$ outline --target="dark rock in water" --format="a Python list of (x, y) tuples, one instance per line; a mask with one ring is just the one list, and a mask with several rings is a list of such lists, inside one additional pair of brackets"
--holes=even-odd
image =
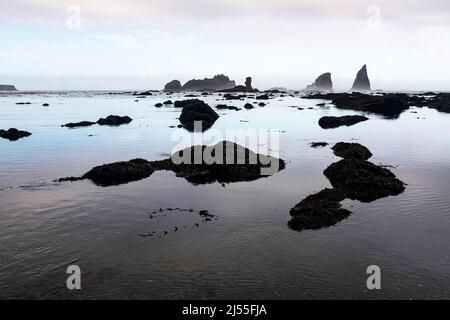
[(210, 128), (220, 116), (208, 105), (204, 102), (197, 99), (192, 99), (194, 100), (177, 101), (177, 107), (182, 106), (182, 111), (179, 119), (180, 123), (188, 130), (191, 131), (198, 130), (195, 127), (195, 122), (201, 122), (201, 130), (204, 131)]
[(47, 107), (51, 106), (47, 103), (45, 103), (41, 106)]
[(224, 97), (224, 99), (229, 100), (240, 100), (244, 98), (246, 98), (246, 96), (244, 95), (239, 95), (225, 94)]
[(202, 80), (198, 80), (194, 79), (189, 81), (183, 85), (183, 90), (190, 91), (218, 90), (230, 89), (236, 86), (235, 82), (231, 80), (226, 76), (222, 74), (215, 76), (211, 79), (206, 78)]
[(118, 126), (123, 124), (127, 124), (131, 122), (132, 120), (130, 117), (126, 116), (120, 117), (122, 116), (112, 115), (111, 115), (106, 118), (102, 118), (97, 121), (97, 122), (99, 125)]
[(372, 156), (372, 154), (369, 149), (362, 145), (358, 143), (350, 143), (340, 142), (331, 148), (336, 156), (346, 159), (369, 160)]
[(138, 98), (146, 98), (147, 96), (151, 96), (154, 94), (152, 93), (157, 93), (158, 91), (153, 90), (150, 90), (146, 91), (137, 93), (133, 93), (133, 96), (138, 96)]
[(32, 103), (30, 102), (17, 102), (16, 105), (29, 105)]
[(155, 107), (159, 108), (163, 107), (163, 104), (162, 103), (158, 103), (154, 105), (156, 106)]
[(342, 93), (312, 94), (301, 97), (307, 99), (321, 99), (332, 100), (332, 103), (339, 109), (346, 109), (372, 113), (382, 115), (388, 118), (396, 118), (405, 110), (409, 109), (409, 105), (417, 105), (421, 103), (424, 103), (422, 99), (418, 98), (414, 98), (406, 94), (397, 93), (393, 94), (385, 94), (379, 95), (365, 94), (357, 92), (351, 93)]
[(171, 105), (174, 103), (170, 100), (168, 100), (162, 103), (165, 105)]
[(0, 91), (17, 91), (17, 90), (14, 85), (0, 85)]
[(345, 197), (354, 200), (358, 200), (362, 202), (370, 202), (382, 198), (390, 196), (398, 195), (404, 192), (405, 188), (404, 184), (389, 170), (376, 165), (368, 161), (351, 159), (345, 159), (329, 166), (324, 172), (325, 176), (329, 179), (333, 187), (344, 193)]
[(33, 135), (29, 132), (25, 131), (21, 131), (15, 128), (11, 128), (7, 130), (6, 131), (1, 129), (0, 132), (0, 137), (11, 141), (16, 141), (22, 138), (27, 137)]
[(176, 80), (173, 80), (165, 85), (164, 90), (164, 91), (168, 92), (167, 91), (173, 92), (174, 91), (182, 91), (183, 89), (182, 85), (181, 85), (180, 81)]
[(248, 103), (247, 102), (244, 106), (245, 109), (253, 109), (254, 107), (252, 104)]
[(64, 127), (72, 128), (83, 127), (91, 126), (95, 124), (96, 124), (96, 122), (84, 121), (80, 122), (74, 123), (69, 123), (61, 126)]
[(323, 129), (327, 129), (336, 128), (342, 126), (351, 126), (356, 124), (360, 122), (367, 121), (368, 119), (367, 117), (356, 115), (350, 115), (348, 116), (335, 117), (329, 116), (323, 117), (319, 120), (319, 124)]
[(288, 222), (288, 226), (292, 229), (298, 231), (309, 229), (315, 230), (320, 228), (333, 226), (350, 215), (351, 212), (342, 208), (340, 202), (344, 200), (345, 196), (338, 190), (332, 189), (325, 189), (316, 194), (310, 195), (290, 210), (290, 214), (293, 218)]
[(261, 107), (267, 106), (266, 105), (266, 103), (262, 102), (261, 102), (257, 105)]
[(97, 185), (106, 187), (107, 186), (117, 185), (127, 183), (144, 179), (150, 176), (154, 171), (154, 169), (149, 161), (142, 159), (135, 159), (127, 162), (120, 162), (99, 166), (94, 168), (84, 175), (81, 179), (88, 179), (92, 181)]
[(313, 148), (315, 148), (324, 147), (328, 145), (328, 143), (326, 142), (313, 142), (309, 145)]
[(241, 109), (237, 107), (233, 106), (229, 106), (224, 104), (220, 104), (216, 106), (217, 109), (222, 110), (229, 110), (240, 111)]
[(354, 91), (370, 91), (371, 89), (370, 81), (368, 77), (366, 65), (364, 65), (361, 70), (358, 71), (357, 75), (351, 90)]
[(309, 85), (306, 89), (308, 91), (332, 91), (333, 89), (333, 85), (331, 77), (331, 73), (324, 73), (317, 78), (313, 84)]
[(271, 98), (266, 94), (262, 94), (264, 95), (257, 96), (256, 99), (259, 100), (268, 100)]
[(96, 167), (81, 177), (71, 177), (59, 179), (59, 182), (89, 179), (99, 186), (109, 186), (127, 183), (144, 179), (150, 176), (154, 171), (161, 170), (173, 171), (177, 177), (181, 177), (196, 185), (216, 182), (223, 183), (230, 183), (244, 181), (252, 181), (275, 174), (286, 167), (283, 160), (255, 153), (248, 149), (229, 141), (223, 141), (213, 146), (194, 146), (177, 152), (169, 159), (151, 162), (141, 159), (136, 159), (126, 162), (119, 162)]

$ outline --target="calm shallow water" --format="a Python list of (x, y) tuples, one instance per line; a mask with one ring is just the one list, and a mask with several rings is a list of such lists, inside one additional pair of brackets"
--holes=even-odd
[[(230, 299), (393, 298), (450, 298), (450, 186), (450, 116), (425, 108), (405, 112), (397, 120), (386, 120), (370, 114), (370, 120), (352, 127), (323, 131), (316, 122), (324, 115), (358, 114), (356, 112), (338, 110), (330, 106), (301, 111), (289, 106), (311, 107), (320, 101), (288, 97), (271, 99), (266, 107), (239, 111), (218, 111), (221, 117), (212, 128), (224, 133), (227, 129), (269, 129), (280, 133), (279, 156), (287, 161), (287, 168), (274, 176), (251, 182), (194, 186), (170, 172), (157, 172), (147, 179), (116, 187), (100, 188), (87, 181), (60, 184), (51, 182), (56, 178), (81, 175), (96, 165), (140, 157), (150, 160), (167, 158), (177, 143), (171, 139), (175, 131), (190, 136), (182, 130), (168, 127), (177, 124), (180, 111), (171, 107), (154, 108), (156, 102), (181, 99), (182, 95), (148, 97), (135, 102), (132, 96), (95, 93), (42, 94), (0, 95), (0, 129), (14, 127), (32, 132), (33, 136), (14, 142), (0, 139), (0, 291), (0, 298), (71, 298)], [(351, 201), (343, 202), (354, 214), (334, 227), (314, 231), (294, 232), (287, 227), (290, 208), (309, 194), (330, 186), (322, 171), (337, 159), (329, 148), (311, 149), (309, 143), (315, 141), (339, 142), (354, 140), (368, 147), (374, 155), (372, 163), (395, 165), (393, 170), (408, 186), (404, 194), (367, 204)], [(95, 121), (110, 114), (128, 115), (135, 120), (128, 125), (117, 127), (61, 128), (60, 124), (85, 120)], [(67, 263), (74, 262), (82, 268), (82, 291), (70, 292), (65, 288)], [(382, 268), (382, 290), (374, 292), (366, 289), (366, 267), (374, 263)], [(197, 214), (183, 211), (169, 211), (150, 220), (150, 213), (161, 208), (206, 209), (219, 218), (203, 224)], [(202, 98), (212, 106), (221, 103), (216, 95)], [(228, 105), (242, 106), (248, 101), (226, 101)], [(14, 105), (22, 101), (31, 101), (32, 105)]]

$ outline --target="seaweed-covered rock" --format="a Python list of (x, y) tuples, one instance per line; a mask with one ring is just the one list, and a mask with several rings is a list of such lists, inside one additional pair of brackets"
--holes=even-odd
[(382, 198), (390, 196), (398, 195), (404, 192), (405, 188), (404, 183), (399, 180), (392, 172), (385, 168), (376, 165), (368, 161), (351, 159), (345, 159), (329, 166), (324, 172), (325, 176), (329, 179), (333, 187), (340, 190), (348, 198), (354, 200), (358, 200), (362, 202), (370, 202)]
[(319, 125), (324, 129), (330, 129), (337, 128), (341, 126), (351, 126), (356, 124), (360, 122), (367, 121), (368, 119), (367, 117), (358, 115), (349, 115), (347, 116), (336, 117), (332, 116), (326, 116), (319, 119)]
[(135, 159), (130, 161), (107, 164), (95, 167), (84, 175), (81, 179), (89, 179), (99, 186), (109, 186), (122, 184), (147, 178), (154, 172), (154, 169), (149, 161), (142, 159)]
[(309, 196), (302, 201), (290, 210), (290, 214), (292, 218), (288, 223), (289, 227), (294, 230), (299, 231), (307, 229), (311, 229), (315, 230), (320, 228), (332, 226), (349, 216), (351, 212), (343, 208), (340, 203), (346, 197), (339, 190), (333, 189), (325, 189), (317, 193)]
[(179, 118), (180, 123), (188, 130), (191, 131), (198, 130), (194, 127), (196, 122), (201, 122), (201, 131), (204, 131), (212, 127), (212, 126), (219, 117), (219, 115), (208, 105), (204, 102), (197, 99), (192, 99), (194, 100), (177, 101), (178, 105), (182, 105), (182, 110), (181, 114)]
[(0, 137), (11, 141), (16, 141), (22, 138), (27, 137), (32, 135), (30, 132), (24, 131), (19, 130), (15, 128), (11, 128), (7, 130), (6, 131), (2, 129), (0, 131)]
[(108, 117), (99, 119), (97, 122), (99, 125), (118, 126), (123, 124), (127, 124), (131, 122), (132, 120), (130, 117), (126, 116), (109, 115)]
[(62, 127), (75, 128), (80, 127), (84, 127), (91, 126), (95, 124), (96, 124), (96, 122), (84, 121), (80, 122), (74, 123), (68, 123), (64, 125), (62, 125)]
[(331, 148), (336, 156), (346, 159), (369, 160), (372, 156), (372, 154), (369, 149), (362, 145), (358, 143), (350, 143), (340, 142), (335, 145)]
[(419, 97), (401, 93), (385, 94), (365, 94), (357, 92), (351, 93), (318, 93), (304, 96), (305, 99), (322, 99), (331, 100), (334, 105), (339, 109), (346, 109), (372, 113), (382, 115), (388, 118), (396, 118), (404, 111), (408, 109), (410, 105), (429, 105), (433, 105), (433, 100), (427, 100)]
[(246, 148), (229, 141), (223, 141), (213, 146), (193, 146), (177, 152), (168, 159), (150, 162), (142, 159), (136, 159), (126, 162), (117, 162), (96, 167), (81, 177), (71, 177), (59, 179), (59, 182), (89, 179), (99, 186), (109, 186), (122, 184), (147, 178), (156, 170), (167, 170), (175, 172), (177, 177), (181, 177), (196, 185), (216, 182), (223, 183), (228, 183), (254, 180), (272, 175), (285, 168), (285, 162), (280, 159), (256, 153)]

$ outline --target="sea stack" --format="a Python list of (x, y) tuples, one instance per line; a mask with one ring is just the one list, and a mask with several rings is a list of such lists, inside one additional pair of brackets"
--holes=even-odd
[(368, 77), (366, 65), (364, 65), (358, 72), (355, 80), (351, 90), (354, 91), (370, 91), (371, 89), (370, 81)]
[(253, 90), (252, 85), (252, 79), (251, 77), (247, 77), (245, 82), (245, 86), (248, 91), (252, 91)]
[(17, 91), (17, 90), (14, 85), (0, 85), (0, 91)]
[(183, 89), (181, 84), (179, 80), (173, 80), (165, 85), (164, 90), (165, 91), (181, 91)]
[(309, 85), (306, 89), (308, 91), (332, 91), (333, 89), (333, 85), (331, 77), (331, 73), (328, 73), (328, 72), (321, 75), (317, 78), (313, 84)]

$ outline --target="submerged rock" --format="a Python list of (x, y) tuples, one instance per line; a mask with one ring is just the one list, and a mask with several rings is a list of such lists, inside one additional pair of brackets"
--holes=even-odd
[(292, 229), (298, 231), (309, 229), (315, 230), (320, 228), (332, 226), (349, 216), (351, 212), (343, 208), (340, 203), (346, 198), (339, 190), (331, 189), (325, 189), (317, 193), (309, 196), (302, 201), (290, 210), (290, 214), (293, 218), (288, 222), (288, 226)]
[(350, 116), (346, 116), (336, 117), (330, 116), (322, 117), (319, 121), (319, 125), (324, 129), (328, 129), (337, 128), (341, 126), (351, 126), (357, 124), (357, 123), (369, 120), (367, 117), (358, 115), (348, 115)]
[(369, 160), (372, 156), (372, 154), (369, 149), (362, 145), (358, 143), (350, 143), (340, 142), (335, 145), (331, 148), (336, 156), (346, 159)]
[(33, 135), (29, 132), (25, 131), (21, 131), (15, 128), (11, 128), (7, 130), (0, 129), (0, 137), (11, 141), (16, 141), (22, 138), (27, 137)]
[(376, 165), (368, 161), (351, 159), (345, 159), (329, 166), (324, 172), (325, 176), (329, 179), (333, 187), (344, 193), (346, 198), (363, 202), (370, 202), (382, 198), (390, 196), (398, 195), (404, 192), (405, 188), (404, 183), (399, 180), (392, 172), (385, 168)]
[(173, 171), (177, 177), (181, 177), (196, 185), (216, 182), (223, 183), (228, 183), (254, 180), (272, 175), (285, 168), (285, 164), (283, 160), (255, 153), (248, 149), (229, 141), (223, 141), (213, 146), (194, 146), (180, 151), (165, 160), (151, 162), (143, 159), (136, 159), (126, 162), (117, 162), (96, 167), (81, 177), (72, 177), (59, 179), (59, 182), (89, 179), (99, 186), (107, 186), (118, 185), (147, 178), (156, 170), (166, 170)]
[(96, 122), (84, 121), (80, 122), (74, 123), (68, 123), (64, 125), (62, 125), (62, 127), (75, 128), (80, 127), (84, 127), (91, 126), (95, 124), (96, 124)]
[(366, 65), (364, 65), (358, 72), (357, 74), (351, 90), (354, 91), (370, 91), (371, 89), (370, 81), (368, 77)]
[(194, 100), (177, 101), (176, 107), (183, 107), (181, 114), (179, 118), (180, 123), (188, 130), (191, 131), (198, 130), (195, 127), (195, 122), (201, 122), (201, 130), (204, 131), (212, 127), (212, 126), (219, 117), (219, 116), (211, 107), (201, 100), (193, 99)]
[(229, 110), (240, 111), (241, 109), (237, 107), (233, 106), (229, 106), (224, 104), (220, 104), (216, 106), (217, 109), (222, 110)]
[(307, 86), (306, 90), (309, 91), (332, 91), (333, 89), (333, 84), (331, 78), (331, 73), (328, 73), (328, 72), (321, 75), (316, 79), (314, 83), (308, 86)]
[(99, 125), (118, 126), (123, 124), (127, 124), (131, 122), (132, 120), (130, 117), (126, 116), (109, 115), (108, 117), (99, 119), (97, 122)]

